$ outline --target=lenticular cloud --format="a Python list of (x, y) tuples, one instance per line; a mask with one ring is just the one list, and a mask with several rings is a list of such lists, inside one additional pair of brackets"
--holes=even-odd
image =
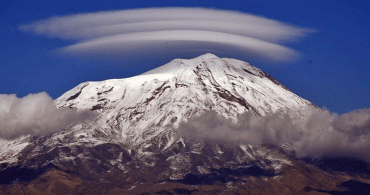
[(79, 41), (75, 44), (60, 50), (69, 54), (86, 55), (98, 54), (103, 56), (114, 55), (124, 57), (131, 56), (136, 53), (147, 54), (201, 50), (205, 52), (220, 51), (235, 52), (255, 57), (267, 58), (276, 61), (288, 61), (298, 57), (299, 53), (279, 44), (289, 41), (295, 41), (313, 31), (309, 29), (295, 27), (278, 21), (240, 12), (200, 8), (149, 8), (143, 9), (112, 11), (93, 13), (88, 13), (54, 17), (44, 20), (20, 26), (20, 30), (46, 36), (53, 38), (68, 39)]

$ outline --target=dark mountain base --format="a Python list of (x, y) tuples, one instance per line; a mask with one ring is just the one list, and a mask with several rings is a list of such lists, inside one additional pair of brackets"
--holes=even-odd
[(350, 181), (343, 182), (339, 187), (345, 188), (343, 189), (345, 190), (338, 191), (334, 190), (330, 191), (326, 191), (318, 189), (313, 189), (309, 187), (304, 188), (307, 192), (312, 191), (323, 192), (334, 195), (365, 195), (370, 194), (370, 184), (369, 184), (354, 180), (348, 180)]
[[(295, 166), (288, 167), (278, 174), (274, 174), (256, 165), (238, 169), (224, 168), (214, 170), (209, 174), (188, 174), (182, 180), (154, 181), (150, 182), (146, 181), (141, 182), (137, 181), (130, 183), (120, 181), (120, 177), (113, 178), (109, 181), (98, 181), (100, 178), (82, 179), (77, 172), (64, 171), (57, 167), (51, 164), (39, 170), (16, 167), (4, 169), (0, 174), (2, 181), (0, 188), (0, 194), (106, 194), (161, 194), (165, 195), (178, 194), (330, 194), (334, 195), (361, 194), (370, 194), (370, 181), (363, 177), (363, 173), (354, 174), (350, 169), (347, 173), (342, 171), (323, 170), (323, 167), (317, 167), (300, 160)], [(344, 177), (349, 179), (344, 181)]]

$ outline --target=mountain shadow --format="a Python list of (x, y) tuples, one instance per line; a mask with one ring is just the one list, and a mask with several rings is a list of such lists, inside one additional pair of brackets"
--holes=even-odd
[(313, 164), (323, 170), (326, 171), (344, 172), (350, 174), (350, 175), (363, 174), (369, 175), (370, 173), (370, 165), (366, 162), (360, 159), (353, 157), (323, 157), (325, 158), (317, 159), (305, 159), (306, 162)]
[(14, 182), (18, 182), (25, 183), (29, 182), (37, 178), (49, 170), (53, 168), (56, 169), (60, 169), (51, 163), (46, 166), (39, 169), (32, 169), (25, 167), (17, 166), (13, 167), (9, 167), (1, 171), (0, 172), (0, 185), (4, 185), (11, 184)]

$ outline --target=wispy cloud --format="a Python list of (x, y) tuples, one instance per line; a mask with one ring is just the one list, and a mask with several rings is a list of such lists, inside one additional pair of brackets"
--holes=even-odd
[(79, 123), (92, 118), (96, 116), (92, 111), (83, 111), (79, 112), (74, 109), (67, 108), (57, 109), (53, 104), (52, 98), (44, 92), (36, 94), (30, 94), (22, 98), (19, 98), (13, 95), (0, 94), (0, 138), (11, 139), (24, 135), (34, 135), (38, 136), (56, 132), (66, 127), (71, 124)]
[[(213, 111), (208, 112), (198, 118), (191, 119), (188, 123), (180, 125), (179, 130), (180, 134), (187, 138), (234, 145), (243, 144), (261, 145), (262, 144), (271, 144), (279, 146), (285, 144), (295, 151), (298, 158), (307, 157), (340, 156), (353, 156), (366, 160), (370, 160), (370, 152), (368, 148), (370, 148), (370, 109), (363, 109), (340, 115), (324, 110), (317, 110), (310, 108), (305, 108), (299, 112), (284, 112), (270, 113), (263, 117), (258, 117), (249, 112), (241, 115), (236, 123), (228, 119), (223, 118)], [(299, 115), (303, 113), (305, 119)]]
[(54, 17), (44, 20), (19, 26), (19, 29), (25, 32), (30, 32), (54, 38), (78, 40), (83, 42), (63, 48), (62, 51), (76, 55), (92, 55), (99, 54), (105, 56), (131, 53), (142, 53), (149, 55), (153, 52), (165, 53), (169, 52), (178, 53), (188, 50), (219, 51), (236, 52), (246, 55), (261, 57), (276, 61), (288, 61), (298, 57), (299, 53), (279, 44), (288, 41), (295, 41), (313, 31), (312, 29), (300, 28), (278, 21), (240, 12), (200, 8), (149, 8), (141, 9), (87, 13)]

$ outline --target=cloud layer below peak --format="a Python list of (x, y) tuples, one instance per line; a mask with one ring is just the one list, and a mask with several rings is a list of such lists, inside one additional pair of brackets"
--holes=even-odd
[(258, 117), (250, 112), (246, 112), (238, 117), (238, 124), (230, 119), (226, 119), (222, 117), (214, 111), (209, 111), (200, 117), (191, 119), (186, 123), (181, 124), (178, 129), (180, 135), (186, 138), (233, 145), (246, 144), (256, 145), (269, 144), (278, 146), (285, 145), (295, 151), (297, 157), (301, 158), (310, 157), (317, 157), (350, 156), (360, 158), (370, 162), (370, 152), (368, 148), (370, 147), (370, 109), (363, 109), (354, 111), (340, 115), (324, 110), (319, 110), (307, 107), (297, 111), (282, 111), (274, 113), (269, 113), (262, 117)]
[(62, 130), (68, 126), (68, 125), (80, 123), (86, 120), (92, 119), (97, 115), (91, 111), (79, 111), (69, 108), (65, 108), (57, 109), (53, 103), (52, 98), (44, 92), (36, 94), (30, 94), (22, 98), (19, 98), (14, 95), (0, 94), (0, 138), (12, 140), (11, 139), (26, 135), (32, 135), (39, 136), (44, 135)]
[[(19, 29), (24, 32), (30, 32), (41, 35), (45, 35), (52, 38), (68, 39), (80, 41), (76, 44), (61, 49), (61, 51), (76, 55), (87, 55), (120, 56), (129, 53), (139, 53), (147, 55), (162, 53), (180, 53), (186, 51), (200, 51), (207, 52), (218, 51), (230, 53), (236, 52), (247, 56), (265, 58), (274, 61), (286, 61), (293, 60), (299, 57), (299, 53), (279, 44), (284, 42), (295, 41), (314, 31), (310, 29), (296, 27), (279, 21), (240, 12), (201, 8), (178, 8), (153, 8), (86, 13), (64, 16), (58, 16), (35, 22), (30, 24), (20, 25)], [(106, 52), (112, 50), (116, 52)]]

